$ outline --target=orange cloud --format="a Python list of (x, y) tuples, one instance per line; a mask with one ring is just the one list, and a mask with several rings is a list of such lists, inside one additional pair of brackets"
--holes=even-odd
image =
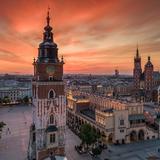
[(148, 0), (133, 0), (135, 1), (121, 0), (118, 1), (114, 0), (88, 0), (84, 1), (72, 0), (68, 1), (64, 0), (37, 0), (32, 0), (28, 1), (24, 0), (17, 0), (11, 1), (7, 0), (1, 2), (0, 11), (0, 72), (2, 73), (7, 72), (32, 73), (33, 69), (32, 64), (33, 57), (37, 57), (37, 49), (39, 44), (42, 40), (43, 27), (45, 26), (45, 22), (46, 12), (49, 4), (51, 11), (51, 21), (54, 32), (54, 38), (59, 48), (59, 55), (64, 55), (66, 63), (65, 66), (65, 73), (94, 73), (103, 74), (113, 73), (114, 69), (118, 67), (121, 73), (132, 73), (133, 65), (133, 59), (136, 49), (137, 42), (139, 42), (140, 50), (144, 64), (148, 55), (151, 56), (156, 69), (158, 69), (160, 59), (159, 55), (160, 47), (160, 31), (159, 29), (160, 23), (159, 19), (160, 15), (159, 9), (160, 1), (156, 0), (152, 1)]

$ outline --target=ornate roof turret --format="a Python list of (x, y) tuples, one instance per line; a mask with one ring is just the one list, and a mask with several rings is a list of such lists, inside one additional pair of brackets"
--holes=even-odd
[(33, 65), (36, 63), (35, 56), (33, 59)]
[(145, 66), (146, 67), (153, 67), (153, 64), (152, 64), (150, 56), (148, 56), (148, 60)]

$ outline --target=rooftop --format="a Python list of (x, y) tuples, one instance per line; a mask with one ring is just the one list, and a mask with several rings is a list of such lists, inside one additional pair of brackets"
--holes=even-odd
[(94, 120), (95, 120), (95, 111), (90, 109), (83, 109), (85, 110), (81, 110), (81, 113), (90, 118)]
[(113, 108), (111, 108), (103, 110), (103, 112), (108, 113), (113, 113)]

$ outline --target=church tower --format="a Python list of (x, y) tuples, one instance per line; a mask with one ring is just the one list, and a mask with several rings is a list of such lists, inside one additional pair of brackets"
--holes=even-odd
[(29, 150), (30, 154), (30, 158), (38, 160), (42, 160), (48, 157), (52, 157), (56, 155), (64, 156), (65, 152), (64, 148), (65, 144), (65, 135), (66, 113), (66, 99), (64, 90), (63, 73), (63, 64), (64, 66), (63, 57), (59, 60), (58, 53), (58, 49), (57, 45), (54, 41), (54, 37), (53, 35), (52, 28), (50, 25), (50, 20), (49, 9), (46, 18), (47, 24), (44, 28), (43, 38), (43, 42), (39, 44), (37, 60), (35, 58), (33, 63), (34, 69), (34, 76), (32, 84), (33, 100), (33, 123), (31, 127)]
[(153, 70), (154, 68), (152, 63), (150, 59), (150, 55), (148, 58), (148, 59), (147, 63), (146, 63), (144, 71), (145, 79), (145, 89), (147, 92), (151, 92), (151, 91), (153, 87)]
[(136, 91), (139, 90), (140, 86), (140, 78), (142, 73), (141, 62), (141, 58), (139, 54), (139, 50), (137, 46), (136, 56), (134, 58), (134, 68), (133, 72), (134, 82), (134, 88)]

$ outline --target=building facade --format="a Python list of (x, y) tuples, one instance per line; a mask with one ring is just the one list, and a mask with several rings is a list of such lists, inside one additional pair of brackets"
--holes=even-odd
[(30, 130), (29, 155), (30, 159), (42, 160), (49, 157), (60, 156), (65, 156), (65, 135), (66, 113), (66, 101), (64, 89), (63, 74), (63, 64), (64, 66), (63, 58), (59, 61), (58, 54), (58, 49), (57, 45), (54, 41), (53, 37), (52, 28), (50, 25), (50, 18), (48, 10), (47, 19), (47, 24), (44, 28), (43, 38), (43, 42), (39, 44), (38, 53), (38, 58), (33, 62), (34, 70), (34, 76), (32, 84), (33, 100), (33, 123)]
[(79, 133), (81, 125), (87, 123), (91, 125), (101, 136), (102, 143), (129, 143), (141, 140), (152, 139), (158, 137), (158, 131), (151, 129), (146, 125), (145, 121), (143, 105), (142, 103), (129, 102), (105, 97), (99, 96), (93, 94), (79, 93), (72, 93), (70, 92), (67, 97), (67, 123), (70, 128), (77, 133)]
[(8, 100), (10, 100), (12, 104), (13, 103), (17, 102), (19, 99), (23, 99), (25, 97), (31, 98), (32, 97), (32, 93), (31, 88), (25, 88), (15, 87), (17, 88), (13, 87), (7, 87), (3, 88), (0, 88), (0, 97), (2, 100), (6, 97), (10, 99)]

